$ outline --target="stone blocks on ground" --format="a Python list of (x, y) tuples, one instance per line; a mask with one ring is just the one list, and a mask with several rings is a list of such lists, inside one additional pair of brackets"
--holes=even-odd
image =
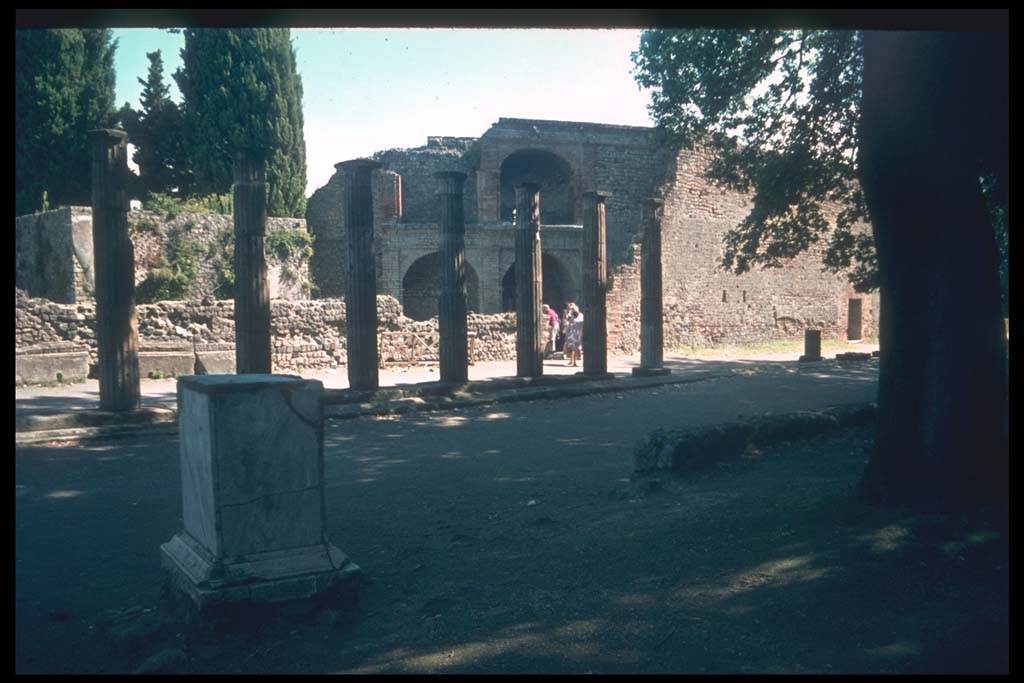
[(175, 377), (194, 374), (195, 362), (195, 354), (190, 346), (179, 349), (144, 350), (138, 352), (140, 378), (146, 378)]
[(663, 367), (651, 368), (635, 367), (637, 368), (632, 368), (631, 372), (633, 376), (654, 376), (667, 375), (671, 373), (671, 369)]
[(200, 375), (234, 374), (236, 370), (234, 344), (207, 344), (205, 345), (197, 345), (195, 349), (195, 374)]
[(330, 592), (350, 590), (360, 569), (327, 539), (323, 472), (322, 383), (284, 375), (209, 375), (180, 378), (178, 392), (184, 529), (162, 547), (162, 560), (174, 583), (202, 609), (218, 604), (244, 602), (273, 602), (309, 598)]
[(35, 384), (43, 384), (53, 382), (75, 382), (87, 380), (89, 370), (89, 354), (87, 349), (83, 348), (79, 350), (64, 350), (52, 352), (40, 352), (16, 353), (16, 385)]
[(838, 406), (819, 411), (807, 411), (781, 415), (772, 415), (706, 427), (682, 430), (660, 429), (654, 431), (637, 443), (634, 450), (634, 473), (641, 474), (663, 471), (686, 472), (697, 470), (713, 463), (738, 458), (750, 447), (764, 447), (781, 442), (812, 437), (841, 428), (868, 424), (875, 419), (876, 407), (874, 403), (852, 406)]

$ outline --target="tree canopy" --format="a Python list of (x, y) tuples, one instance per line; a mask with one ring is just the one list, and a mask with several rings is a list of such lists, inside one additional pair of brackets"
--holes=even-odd
[[(658, 30), (645, 32), (633, 57), (639, 84), (653, 89), (651, 111), (668, 139), (680, 145), (706, 144), (719, 153), (706, 173), (720, 184), (753, 195), (750, 215), (726, 236), (724, 265), (740, 273), (754, 265), (777, 266), (828, 234), (827, 203), (838, 204), (838, 219), (824, 258), (827, 268), (848, 270), (858, 288), (880, 288), (879, 420), (862, 491), (873, 500), (959, 506), (1005, 502), (1007, 494), (1007, 355), (999, 298), (1000, 252), (1008, 254), (1006, 234), (1008, 171), (1008, 41), (1006, 33), (902, 31)], [(873, 239), (851, 228), (869, 219)], [(998, 247), (994, 228), (1002, 228)]]
[(137, 79), (144, 88), (140, 96), (141, 109), (136, 113), (127, 102), (120, 111), (121, 121), (135, 149), (133, 160), (140, 168), (140, 187), (146, 196), (156, 193), (167, 194), (176, 189), (179, 196), (187, 194), (191, 174), (183, 157), (184, 152), (183, 141), (184, 126), (183, 116), (177, 104), (170, 98), (170, 86), (164, 82), (164, 71), (161, 51), (147, 53), (150, 65), (146, 79)]
[[(859, 290), (876, 287), (870, 236), (852, 229), (867, 217), (863, 197), (857, 182), (856, 153), (862, 65), (861, 35), (852, 31), (719, 30), (654, 30), (644, 32), (633, 58), (637, 83), (653, 90), (650, 110), (660, 129), (678, 145), (708, 144), (718, 153), (707, 174), (713, 181), (739, 191), (752, 193), (752, 210), (745, 220), (726, 236), (724, 264), (739, 274), (757, 265), (775, 268), (829, 234), (824, 264), (834, 271), (846, 269)], [(826, 214), (830, 202), (839, 209), (832, 234)]]
[(274, 216), (303, 216), (305, 209), (306, 164), (302, 108), (302, 88), (288, 29), (190, 29), (184, 31), (183, 67), (174, 76), (183, 95), (185, 115), (185, 141), (194, 178), (193, 193), (201, 195), (230, 192), (234, 155), (242, 149), (258, 150), (267, 158), (268, 214)]
[(48, 206), (89, 203), (91, 192), (89, 130), (113, 125), (115, 73), (113, 63), (116, 43), (108, 29), (17, 29), (16, 37), (16, 216), (44, 208), (44, 192)]

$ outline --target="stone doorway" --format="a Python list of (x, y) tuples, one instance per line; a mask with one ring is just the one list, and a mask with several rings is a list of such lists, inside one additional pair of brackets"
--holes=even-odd
[[(408, 269), (402, 279), (402, 295), (403, 313), (406, 317), (416, 320), (425, 320), (438, 315), (438, 304), (441, 291), (441, 256), (439, 252), (432, 252), (416, 260)], [(467, 310), (474, 312), (479, 312), (479, 277), (471, 265), (466, 261)]]
[(572, 182), (574, 175), (569, 163), (554, 153), (541, 150), (520, 150), (509, 155), (500, 166), (500, 219), (504, 222), (513, 222), (513, 210), (515, 206), (515, 188), (522, 183), (530, 182), (540, 185), (541, 225), (569, 225), (574, 223), (575, 211), (575, 190)]
[[(575, 301), (579, 304), (579, 291), (578, 284), (571, 272), (558, 257), (551, 254), (542, 252), (542, 269), (543, 273), (542, 288), (542, 302), (551, 306), (561, 315), (568, 301)], [(515, 264), (513, 263), (502, 278), (501, 289), (502, 312), (515, 311), (516, 301)]]
[(862, 299), (848, 299), (847, 328), (847, 341), (858, 341), (862, 339)]

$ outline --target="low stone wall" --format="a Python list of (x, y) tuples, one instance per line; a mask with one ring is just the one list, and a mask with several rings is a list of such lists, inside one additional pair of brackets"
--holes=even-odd
[(874, 402), (858, 405), (833, 407), (820, 411), (809, 411), (780, 415), (765, 415), (755, 418), (716, 425), (683, 430), (657, 429), (639, 441), (634, 448), (634, 475), (646, 475), (661, 471), (680, 473), (695, 471), (714, 463), (739, 458), (749, 448), (763, 448), (780, 442), (807, 438), (842, 428), (871, 424), (876, 418), (877, 406)]
[[(206, 299), (197, 302), (169, 301), (137, 306), (141, 376), (181, 374), (192, 371), (210, 374), (234, 372), (234, 336), (233, 301)], [(345, 302), (342, 298), (298, 301), (276, 300), (271, 302), (272, 330), (272, 357), (274, 372), (336, 368), (347, 363)], [(31, 298), (16, 288), (16, 356), (63, 352), (87, 352), (90, 366), (98, 362), (95, 334), (95, 304), (60, 304), (44, 299)], [(401, 304), (391, 296), (377, 296), (379, 356), (382, 364), (413, 364), (438, 362), (438, 320), (414, 321), (401, 315)], [(471, 362), (515, 359), (515, 313), (468, 316)]]

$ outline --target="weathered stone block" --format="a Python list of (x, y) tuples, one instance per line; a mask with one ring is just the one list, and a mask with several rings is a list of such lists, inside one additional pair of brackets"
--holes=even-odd
[(212, 604), (245, 600), (270, 602), (312, 597), (324, 588), (357, 576), (360, 569), (327, 540), (323, 483), (322, 383), (283, 375), (207, 375), (180, 378), (178, 392), (184, 530), (161, 547), (163, 563), (172, 575), (172, 580), (202, 608)]
[(197, 350), (195, 354), (196, 358), (196, 363), (195, 374), (200, 375), (234, 374), (236, 369), (235, 362), (235, 354), (234, 350), (221, 351), (205, 351)]
[(16, 354), (16, 385), (29, 384), (40, 384), (57, 381), (70, 382), (83, 381), (87, 378), (89, 369), (89, 356), (86, 350), (81, 351), (35, 354)]
[(138, 355), (140, 377), (144, 378), (157, 377), (175, 377), (194, 374), (195, 356), (191, 350), (184, 350), (180, 351), (140, 351)]

